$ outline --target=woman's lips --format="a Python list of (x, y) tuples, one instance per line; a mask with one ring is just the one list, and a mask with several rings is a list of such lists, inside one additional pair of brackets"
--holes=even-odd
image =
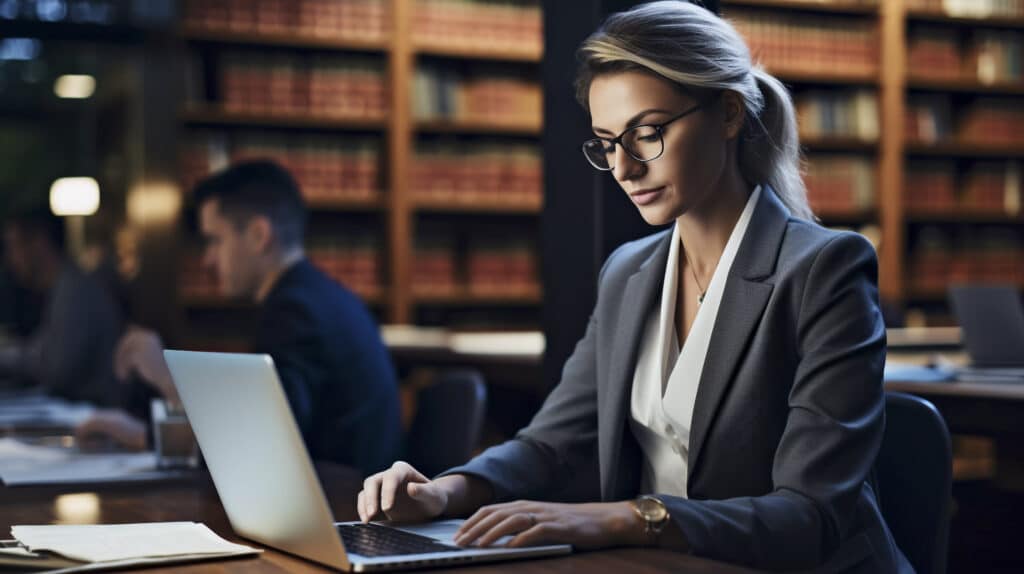
[(630, 193), (630, 197), (636, 205), (640, 206), (647, 205), (657, 200), (662, 194), (665, 188), (663, 187), (656, 188), (646, 189), (635, 191)]

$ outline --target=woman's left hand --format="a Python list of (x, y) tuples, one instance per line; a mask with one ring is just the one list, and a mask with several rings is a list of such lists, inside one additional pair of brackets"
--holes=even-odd
[(525, 501), (483, 506), (465, 522), (456, 534), (455, 543), (461, 546), (490, 546), (503, 537), (513, 535), (507, 547), (520, 547), (547, 544), (569, 544), (582, 549), (594, 549), (615, 546), (643, 545), (646, 541), (643, 523), (633, 509), (630, 502), (567, 504)]

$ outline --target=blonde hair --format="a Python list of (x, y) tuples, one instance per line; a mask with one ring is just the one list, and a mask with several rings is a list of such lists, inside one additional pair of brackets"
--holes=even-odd
[(576, 95), (579, 102), (587, 109), (591, 81), (598, 75), (638, 69), (649, 71), (668, 80), (687, 93), (729, 90), (738, 94), (744, 102), (747, 116), (740, 134), (737, 149), (739, 169), (745, 179), (756, 184), (769, 184), (794, 216), (813, 219), (801, 173), (801, 161), (795, 111), (788, 90), (775, 78), (758, 66), (753, 65), (747, 45), (732, 25), (704, 8), (682, 1), (672, 0), (646, 3), (608, 17), (599, 29), (582, 44), (579, 51), (580, 66), (576, 82)]

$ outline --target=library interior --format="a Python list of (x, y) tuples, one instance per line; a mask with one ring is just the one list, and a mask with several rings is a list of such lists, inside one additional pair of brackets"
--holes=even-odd
[[(1010, 573), (1024, 571), (1024, 423), (1024, 0), (0, 0), (0, 310), (0, 572), (171, 566), (186, 572), (307, 572), (458, 565), (460, 571)], [(387, 564), (367, 537), (397, 532), (433, 543)], [(466, 519), (449, 538), (386, 525), (434, 518)], [(386, 526), (386, 532), (334, 530), (332, 519)], [(489, 552), (529, 547), (538, 554)]]

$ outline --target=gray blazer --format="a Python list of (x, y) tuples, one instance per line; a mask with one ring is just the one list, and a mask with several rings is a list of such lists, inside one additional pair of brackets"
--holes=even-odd
[[(729, 273), (696, 398), (689, 446), (688, 497), (660, 496), (696, 555), (765, 569), (882, 572), (912, 572), (882, 519), (871, 476), (884, 428), (883, 371), (886, 337), (877, 299), (877, 258), (870, 244), (857, 234), (832, 231), (792, 216), (767, 185)], [(639, 495), (643, 454), (627, 424), (632, 382), (645, 320), (658, 300), (671, 239), (671, 229), (621, 246), (608, 258), (601, 272), (596, 306), (583, 337), (564, 367), (562, 378), (531, 423), (512, 440), (489, 449), (465, 465), (446, 472), (476, 475), (492, 483), (498, 501), (525, 499), (619, 501)]]

